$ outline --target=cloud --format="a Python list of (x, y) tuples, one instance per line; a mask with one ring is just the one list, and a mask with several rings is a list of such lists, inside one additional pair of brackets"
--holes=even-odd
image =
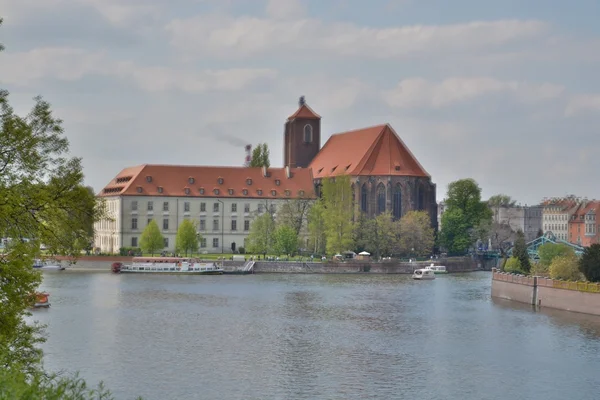
[(182, 51), (226, 57), (240, 57), (269, 53), (286, 54), (302, 52), (313, 55), (317, 53), (350, 57), (372, 57), (380, 59), (397, 58), (404, 58), (417, 55), (459, 52), (480, 50), (485, 51), (490, 48), (539, 36), (547, 30), (548, 25), (542, 21), (528, 20), (476, 21), (463, 24), (445, 25), (419, 25), (384, 28), (375, 28), (360, 26), (350, 23), (328, 23), (315, 19), (299, 19), (291, 21), (283, 21), (245, 16), (237, 18), (223, 15), (201, 15), (189, 18), (172, 20), (165, 28), (171, 37), (171, 44)]
[(432, 108), (437, 109), (491, 95), (500, 94), (511, 94), (519, 101), (530, 103), (554, 99), (560, 96), (566, 90), (562, 86), (549, 83), (536, 84), (514, 81), (504, 81), (489, 77), (452, 77), (439, 82), (433, 82), (423, 78), (414, 78), (402, 80), (394, 90), (384, 92), (384, 97), (390, 106), (398, 108)]
[(110, 59), (105, 52), (92, 52), (75, 48), (41, 48), (21, 53), (7, 53), (2, 55), (3, 61), (0, 65), (0, 82), (20, 86), (31, 86), (46, 78), (68, 81), (75, 81), (89, 75), (112, 76), (126, 81), (133, 80), (143, 91), (156, 92), (175, 90), (192, 93), (211, 91), (233, 91), (240, 90), (254, 84), (268, 82), (277, 77), (277, 71), (266, 68), (249, 69), (243, 68), (193, 70), (159, 66), (149, 66), (139, 65), (131, 61), (115, 61)]
[(565, 112), (565, 116), (570, 117), (576, 116), (580, 114), (589, 113), (596, 113), (600, 114), (600, 94), (591, 95), (587, 94), (585, 95), (577, 95), (572, 97), (568, 103)]
[(295, 19), (299, 18), (304, 17), (306, 12), (306, 8), (304, 4), (299, 0), (267, 0), (266, 12), (269, 17), (276, 19)]

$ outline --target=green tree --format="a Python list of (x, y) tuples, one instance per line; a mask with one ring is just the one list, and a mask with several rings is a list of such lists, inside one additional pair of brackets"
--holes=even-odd
[(578, 260), (576, 254), (571, 254), (565, 255), (558, 256), (553, 259), (549, 269), (551, 279), (556, 279), (572, 281), (576, 281), (581, 280), (581, 274), (578, 268)]
[(520, 260), (516, 257), (511, 257), (506, 260), (506, 261), (504, 265), (504, 272), (510, 273), (523, 274), (524, 274)]
[(471, 237), (468, 222), (462, 210), (456, 208), (454, 209), (449, 209), (442, 214), (441, 220), (442, 228), (439, 234), (439, 240), (441, 245), (451, 254), (461, 255), (466, 253), (473, 241)]
[(587, 280), (591, 282), (600, 282), (600, 244), (593, 244), (585, 249), (579, 262), (579, 268), (580, 272), (584, 275)]
[(331, 254), (340, 253), (351, 248), (353, 244), (353, 205), (352, 192), (349, 176), (340, 176), (333, 178), (327, 178), (322, 181), (322, 194), (324, 210), (324, 217), (326, 237), (326, 245), (327, 253)]
[(278, 255), (287, 255), (294, 256), (298, 248), (298, 236), (296, 233), (295, 229), (290, 226), (286, 225), (279, 225), (275, 230), (273, 234), (273, 248), (274, 252)]
[(531, 269), (531, 265), (528, 252), (527, 253), (527, 248), (524, 233), (520, 230), (518, 230), (513, 251), (513, 255), (518, 258), (521, 264), (521, 268), (525, 273), (529, 273)]
[(326, 250), (326, 235), (325, 231), (324, 208), (322, 201), (318, 200), (310, 209), (308, 216), (308, 223), (309, 239), (313, 253), (320, 254), (324, 254)]
[(517, 200), (513, 200), (510, 196), (502, 194), (498, 194), (493, 196), (492, 196), (488, 199), (487, 203), (489, 207), (511, 207), (515, 206)]
[(251, 160), (250, 167), (264, 167), (262, 166), (270, 167), (270, 152), (267, 143), (259, 143), (253, 151)]
[(400, 246), (403, 253), (412, 256), (426, 256), (431, 254), (434, 244), (434, 231), (431, 225), (430, 215), (424, 211), (410, 211), (403, 216), (400, 221)]
[(266, 255), (272, 250), (273, 244), (273, 233), (275, 229), (275, 223), (272, 214), (268, 212), (266, 212), (256, 217), (255, 217), (251, 224), (249, 233), (246, 242), (247, 252)]
[(164, 248), (164, 238), (154, 218), (146, 227), (142, 233), (140, 240), (140, 247), (144, 253), (151, 253), (152, 256), (160, 250)]
[(196, 227), (193, 222), (185, 218), (180, 225), (177, 232), (176, 239), (176, 248), (178, 252), (184, 252), (186, 256), (190, 253), (190, 254), (194, 253), (198, 251), (200, 237), (197, 233)]
[(385, 212), (371, 219), (367, 219), (362, 214), (355, 225), (355, 234), (356, 242), (361, 248), (368, 251), (377, 258), (387, 255), (391, 255), (399, 250), (400, 225), (400, 221), (394, 221), (393, 217), (390, 212)]
[(549, 268), (552, 262), (556, 257), (561, 256), (567, 256), (576, 255), (573, 249), (567, 245), (562, 243), (546, 243), (538, 248), (538, 254), (540, 259), (539, 263), (544, 267)]
[(297, 236), (300, 236), (302, 230), (306, 225), (309, 213), (313, 204), (314, 200), (310, 199), (288, 199), (279, 208), (277, 215), (278, 223), (289, 226), (293, 228)]

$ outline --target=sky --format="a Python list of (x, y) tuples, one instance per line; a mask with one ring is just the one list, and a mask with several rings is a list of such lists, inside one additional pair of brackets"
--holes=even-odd
[(445, 197), (448, 182), (471, 177), (481, 185), (484, 199), (498, 193), (508, 194), (522, 204), (536, 204), (544, 198), (571, 194), (600, 199), (597, 173), (600, 169), (600, 26), (596, 21), (600, 11), (600, 2), (593, 0), (492, 0), (189, 0), (0, 0), (0, 42), (7, 48), (0, 56), (0, 87), (10, 90), (12, 106), (21, 114), (29, 112), (35, 95), (43, 95), (63, 122), (72, 155), (83, 158), (85, 182), (99, 192), (122, 168), (146, 163), (163, 164), (240, 165), (244, 162), (244, 144), (267, 143), (271, 150), (271, 166), (283, 166), (283, 123), (296, 109), (300, 95), (322, 118), (322, 146), (331, 134), (389, 122), (437, 184), (437, 201)]

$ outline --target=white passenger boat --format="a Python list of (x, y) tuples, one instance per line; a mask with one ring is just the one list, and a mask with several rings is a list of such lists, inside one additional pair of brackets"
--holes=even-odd
[(428, 269), (424, 268), (425, 269), (416, 269), (413, 273), (412, 277), (416, 280), (431, 280), (435, 279), (435, 275), (433, 270)]
[(428, 270), (432, 270), (434, 273), (435, 274), (446, 274), (448, 273), (445, 266), (435, 266), (432, 262), (432, 264), (424, 269)]
[(201, 262), (198, 260), (190, 258), (168, 257), (134, 257), (131, 264), (126, 265), (119, 262), (113, 263), (112, 270), (115, 273), (135, 273), (174, 274), (197, 275), (218, 275), (223, 274), (223, 269), (219, 267), (213, 262)]
[(34, 269), (47, 270), (65, 270), (65, 266), (64, 268), (60, 263), (60, 262), (45, 261), (40, 259), (35, 259), (34, 262), (33, 267)]

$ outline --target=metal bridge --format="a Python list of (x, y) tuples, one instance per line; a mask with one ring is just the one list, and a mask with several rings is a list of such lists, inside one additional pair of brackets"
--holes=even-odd
[[(573, 249), (577, 256), (582, 256), (584, 249), (584, 247), (570, 243), (566, 241), (556, 238), (552, 232), (546, 232), (543, 236), (539, 237), (534, 240), (527, 243), (527, 251), (530, 258), (534, 260), (539, 260), (539, 255), (538, 251), (539, 247), (547, 243), (558, 244), (563, 244)], [(512, 256), (514, 246), (507, 251), (508, 256)]]

